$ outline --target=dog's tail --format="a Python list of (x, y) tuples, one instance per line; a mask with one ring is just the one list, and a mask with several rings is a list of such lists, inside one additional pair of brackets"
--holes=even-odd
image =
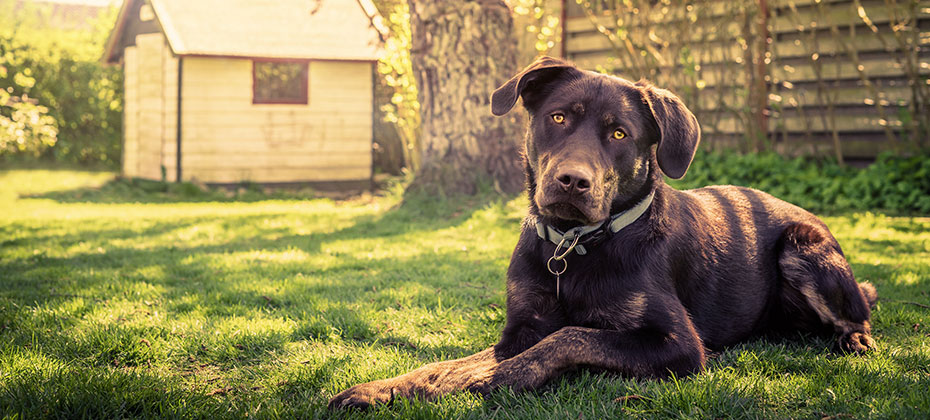
[(871, 283), (867, 282), (859, 282), (858, 285), (861, 292), (865, 298), (870, 308), (874, 308), (877, 300), (878, 300), (878, 296), (877, 292), (875, 288)]

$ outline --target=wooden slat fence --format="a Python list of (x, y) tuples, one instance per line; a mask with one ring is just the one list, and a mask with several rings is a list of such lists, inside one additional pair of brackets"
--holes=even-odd
[(563, 27), (564, 54), (582, 67), (614, 73), (633, 80), (644, 78), (678, 93), (701, 120), (705, 148), (733, 147), (748, 151), (772, 148), (787, 154), (829, 154), (841, 159), (868, 159), (885, 150), (906, 151), (930, 146), (930, 0), (755, 0), (751, 1), (695, 0), (690, 2), (667, 0), (566, 0)]

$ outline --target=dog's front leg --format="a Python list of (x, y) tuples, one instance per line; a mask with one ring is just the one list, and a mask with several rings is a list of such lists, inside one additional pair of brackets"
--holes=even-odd
[(372, 405), (390, 402), (397, 397), (431, 399), (447, 393), (471, 388), (473, 384), (486, 381), (491, 376), (502, 359), (492, 347), (468, 357), (452, 360), (433, 363), (396, 377), (356, 385), (340, 393), (329, 401), (329, 408), (357, 407), (364, 408)]
[(563, 371), (582, 366), (601, 368), (635, 377), (665, 377), (672, 373), (680, 377), (703, 369), (705, 357), (703, 347), (697, 335), (692, 328), (684, 328), (680, 331), (664, 334), (657, 334), (653, 332), (626, 332), (570, 326), (558, 330), (527, 350), (512, 358), (503, 361), (494, 368), (494, 372), (488, 383), (488, 389), (508, 385), (517, 390), (537, 388)]
[[(433, 363), (396, 377), (356, 385), (340, 393), (329, 401), (329, 408), (357, 407), (364, 408), (372, 405), (391, 402), (397, 397), (429, 399), (457, 391), (466, 390), (485, 394), (493, 388), (493, 379), (501, 362), (540, 341), (540, 332), (548, 329), (538, 325), (544, 318), (538, 315), (526, 317), (535, 320), (506, 327), (501, 341), (495, 346), (470, 356), (454, 360)], [(515, 308), (509, 314), (517, 313), (519, 309)]]

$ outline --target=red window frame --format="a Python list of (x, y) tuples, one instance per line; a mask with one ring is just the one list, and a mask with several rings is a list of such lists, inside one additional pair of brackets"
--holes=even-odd
[[(305, 105), (309, 103), (309, 88), (308, 84), (309, 68), (309, 60), (279, 59), (264, 58), (262, 59), (252, 59), (252, 104), (301, 104)], [(301, 96), (298, 98), (259, 98), (258, 94), (259, 92), (258, 86), (259, 82), (256, 70), (258, 63), (274, 63), (297, 64), (302, 65), (301, 77)]]

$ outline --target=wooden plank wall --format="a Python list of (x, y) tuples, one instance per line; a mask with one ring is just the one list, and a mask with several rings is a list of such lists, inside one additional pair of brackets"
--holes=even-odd
[(177, 107), (178, 59), (172, 52), (165, 41), (161, 56), (162, 88), (162, 108), (161, 112), (162, 120), (161, 125), (162, 129), (160, 155), (160, 166), (164, 168), (166, 181), (177, 181)]
[(125, 175), (157, 180), (174, 180), (174, 151), (176, 147), (176, 134), (174, 130), (174, 111), (176, 94), (171, 93), (172, 89), (176, 91), (176, 58), (173, 57), (164, 37), (161, 33), (139, 34), (136, 38), (136, 47), (127, 47), (124, 60), (125, 78), (125, 111), (123, 171)]
[(209, 57), (185, 57), (183, 62), (182, 147), (183, 178), (209, 183), (234, 183), (246, 181), (262, 183), (340, 181), (362, 181), (370, 179), (372, 167), (372, 64), (367, 62), (312, 61), (309, 66), (309, 105), (271, 104), (252, 104), (252, 61), (248, 59)]
[[(751, 122), (751, 97), (761, 91), (765, 94), (766, 140), (788, 154), (833, 154), (834, 132), (846, 158), (871, 158), (883, 150), (899, 147), (911, 131), (915, 118), (911, 104), (917, 94), (930, 92), (930, 86), (908, 86), (909, 81), (926, 84), (930, 69), (930, 7), (922, 4), (910, 25), (916, 32), (902, 34), (914, 37), (922, 48), (908, 68), (906, 50), (901, 48), (902, 33), (894, 33), (891, 26), (900, 24), (901, 9), (890, 8), (885, 0), (768, 0), (768, 25), (760, 25), (759, 2), (736, 2), (720, 0), (697, 0), (689, 6), (672, 1), (669, 10), (658, 13), (659, 19), (625, 18), (623, 31), (617, 33), (617, 10), (624, 2), (609, 0), (588, 2), (595, 13), (587, 12), (573, 0), (567, 0), (563, 34), (565, 56), (583, 67), (615, 73), (634, 80), (644, 77), (679, 94), (700, 119), (706, 147), (745, 146)], [(760, 56), (759, 40), (766, 31), (771, 38), (766, 64), (760, 69), (753, 64)], [(636, 66), (630, 50), (662, 64), (646, 72)], [(614, 34), (612, 41), (605, 33)]]
[(124, 100), (123, 123), (122, 164), (122, 176), (127, 177), (139, 177), (138, 148), (138, 66), (137, 47), (133, 46), (125, 48), (123, 60), (124, 76)]

